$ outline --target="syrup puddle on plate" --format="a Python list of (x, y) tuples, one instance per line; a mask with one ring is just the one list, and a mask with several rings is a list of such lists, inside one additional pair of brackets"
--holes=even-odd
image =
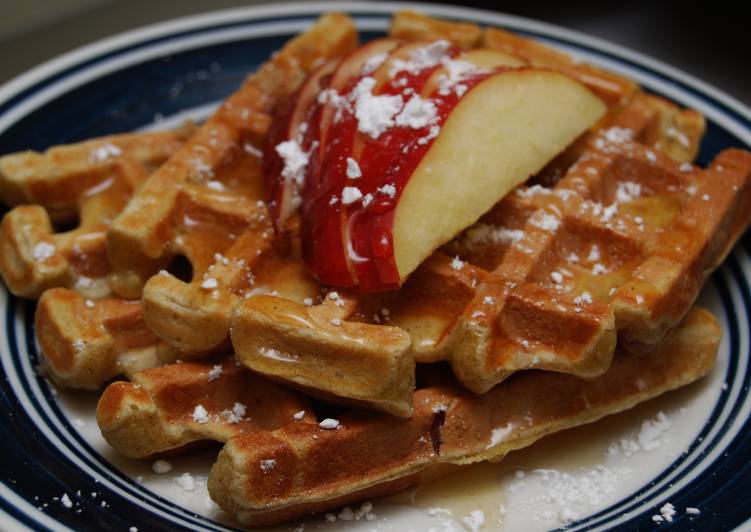
[[(687, 410), (701, 419), (707, 419), (712, 402), (705, 399), (711, 382), (707, 379), (636, 406), (631, 410), (603, 418), (597, 422), (568, 430), (546, 437), (527, 448), (512, 452), (499, 462), (474, 464), (402, 493), (373, 502), (376, 512), (387, 506), (416, 507), (429, 514), (435, 521), (434, 530), (546, 530), (562, 526), (568, 521), (590, 515), (620, 500), (647, 483), (683, 452), (695, 437), (702, 426), (685, 421)], [(627, 451), (610, 448), (622, 440), (638, 443), (644, 421), (659, 425), (657, 437), (649, 450), (643, 448)], [(484, 523), (473, 528), (470, 516), (480, 510)]]

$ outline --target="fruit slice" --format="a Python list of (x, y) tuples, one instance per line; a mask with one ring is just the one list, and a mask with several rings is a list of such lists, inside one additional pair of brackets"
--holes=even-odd
[[(303, 175), (294, 175), (298, 172), (285, 168), (285, 161), (282, 153), (290, 153), (283, 150), (280, 154), (277, 148), (281, 143), (296, 143), (300, 152), (298, 156), (308, 157), (303, 150), (304, 136), (311, 109), (322, 89), (326, 84), (326, 79), (336, 67), (337, 62), (333, 61), (324, 64), (312, 73), (300, 88), (296, 96), (285, 110), (281, 112), (278, 120), (273, 124), (268, 136), (269, 140), (265, 147), (263, 159), (265, 177), (274, 176), (266, 182), (267, 192), (270, 198), (269, 207), (274, 219), (282, 223), (299, 207), (301, 182)], [(290, 144), (287, 149), (295, 149), (294, 144)]]
[(402, 281), (437, 248), (474, 222), (507, 193), (539, 170), (600, 118), (606, 110), (604, 104), (581, 84), (559, 73), (530, 69), (507, 71), (492, 75), (469, 90), (450, 113), (438, 136), (413, 173), (408, 178), (394, 210), (392, 235), (395, 265)]
[[(599, 119), (606, 112), (603, 103), (582, 84), (555, 71), (522, 66), (520, 60), (493, 50), (462, 51), (444, 41), (398, 45), (392, 40), (373, 41), (345, 58), (329, 75), (321, 75), (310, 87), (327, 85), (315, 100), (303, 89), (293, 116), (306, 116), (306, 131), (300, 147), (309, 158), (305, 171), (301, 211), (303, 251), (307, 263), (321, 282), (335, 286), (358, 286), (367, 292), (396, 289), (429, 254), (474, 222), (509, 191), (535, 173)], [(267, 176), (278, 195), (280, 177), (272, 174)]]

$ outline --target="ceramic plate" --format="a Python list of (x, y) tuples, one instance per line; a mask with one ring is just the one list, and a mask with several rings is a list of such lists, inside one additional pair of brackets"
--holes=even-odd
[[(700, 382), (602, 422), (554, 436), (497, 464), (476, 466), (416, 492), (374, 503), (373, 520), (327, 522), (323, 517), (307, 520), (305, 530), (351, 528), (387, 530), (473, 528), (461, 518), (481, 509), (486, 529), (535, 530), (566, 526), (573, 530), (612, 528), (629, 529), (666, 528), (725, 529), (747, 526), (751, 511), (746, 500), (751, 488), (751, 411), (749, 354), (751, 258), (751, 239), (747, 234), (701, 293), (700, 302), (716, 314), (725, 331), (714, 373)], [(217, 449), (173, 459), (173, 471), (158, 476), (147, 463), (121, 459), (102, 441), (93, 416), (96, 394), (55, 390), (37, 371), (38, 354), (33, 327), (34, 304), (12, 297), (0, 286), (0, 314), (6, 333), (0, 340), (0, 358), (4, 377), (0, 383), (0, 529), (101, 530), (223, 530), (234, 527), (208, 499), (204, 481)], [(201, 120), (272, 52), (311, 23), (321, 10), (312, 4), (286, 4), (221, 12), (151, 26), (90, 45), (45, 64), (0, 88), (0, 153), (37, 149), (115, 132), (168, 126), (190, 116)], [(418, 4), (415, 8), (444, 17), (500, 26), (554, 44), (592, 63), (626, 74), (653, 92), (702, 111), (709, 123), (698, 161), (704, 166), (719, 150), (733, 146), (751, 149), (751, 111), (717, 90), (666, 65), (608, 43), (550, 25), (489, 12)], [(407, 4), (328, 3), (326, 7), (352, 13), (365, 40), (384, 34), (391, 13)], [(677, 510), (672, 522), (656, 523), (653, 518), (668, 501)], [(174, 480), (187, 472), (195, 481), (191, 491)], [(61, 500), (64, 493), (72, 501), (69, 508)]]

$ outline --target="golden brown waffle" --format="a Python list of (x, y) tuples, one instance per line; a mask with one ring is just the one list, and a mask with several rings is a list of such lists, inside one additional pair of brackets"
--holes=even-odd
[[(181, 251), (178, 235), (187, 240), (185, 219), (181, 225), (184, 234), (175, 234), (173, 228), (181, 208), (181, 197), (192, 194), (196, 197), (210, 195), (212, 179), (226, 174), (226, 169), (234, 167), (245, 151), (256, 153), (263, 140), (275, 107), (296, 89), (310, 71), (324, 61), (342, 56), (356, 45), (357, 35), (353, 22), (347, 16), (332, 13), (322, 16), (314, 26), (288, 43), (256, 72), (249, 77), (238, 91), (231, 95), (183, 147), (145, 181), (123, 211), (114, 221), (108, 233), (108, 247), (113, 269), (112, 288), (121, 297), (138, 299), (147, 280)], [(226, 251), (231, 237), (240, 238), (237, 229), (230, 226), (224, 228), (220, 243), (206, 242), (207, 257)], [(221, 214), (212, 217), (211, 223), (221, 226), (223, 221)], [(204, 221), (199, 219), (195, 233), (199, 233)], [(229, 193), (224, 200), (235, 196)], [(224, 182), (218, 186), (230, 186)]]
[(444, 470), (447, 464), (463, 465), (484, 460), (498, 460), (512, 450), (522, 448), (550, 433), (597, 420), (606, 415), (626, 410), (638, 403), (698, 379), (711, 369), (722, 332), (712, 314), (695, 308), (668, 341), (646, 356), (617, 353), (609, 370), (594, 381), (550, 372), (527, 372), (519, 374), (483, 395), (473, 395), (438, 370), (428, 369), (428, 385), (415, 393), (415, 411), (410, 420), (397, 420), (387, 415), (362, 412), (346, 412), (336, 418), (337, 428), (327, 430), (316, 424), (289, 424), (273, 432), (251, 431), (229, 439), (210, 473), (208, 487), (213, 500), (241, 523), (257, 526), (273, 524), (328, 510), (351, 502), (389, 494), (430, 479)]
[(130, 376), (130, 382), (119, 381), (109, 384), (97, 404), (97, 420), (106, 441), (125, 456), (139, 458), (182, 448), (191, 443), (207, 440), (222, 442), (248, 431), (271, 431), (292, 423), (308, 424), (312, 422), (312, 409), (303, 397), (260, 377), (237, 365), (232, 357), (227, 356), (207, 363), (187, 362), (172, 364), (135, 373)]
[[(556, 159), (538, 179), (549, 184), (519, 187), (471, 228), (424, 263), (398, 292), (378, 295), (359, 295), (337, 292), (327, 311), (273, 298), (251, 298), (238, 305), (232, 327), (233, 344), (238, 358), (255, 371), (402, 416), (409, 415), (412, 402), (409, 383), (414, 362), (450, 361), (460, 381), (475, 392), (483, 393), (515, 371), (533, 368), (567, 372), (592, 378), (608, 369), (619, 329), (624, 342), (655, 345), (690, 307), (706, 277), (747, 226), (751, 156), (740, 151), (722, 153), (708, 171), (674, 161), (653, 148), (666, 139), (663, 123), (687, 124), (686, 137), (700, 134), (702, 124), (658, 98), (638, 93), (627, 106)], [(670, 260), (674, 273), (683, 283), (664, 287), (669, 272), (650, 266), (691, 233), (699, 215), (705, 222), (693, 241), (697, 248), (685, 248)], [(712, 201), (704, 201), (703, 194), (722, 178), (724, 191)], [(640, 294), (631, 279), (640, 277), (647, 271), (654, 272)], [(620, 199), (640, 191), (618, 210)], [(672, 218), (649, 215), (671, 209)], [(701, 248), (712, 238), (712, 247)], [(358, 353), (354, 360), (344, 354)]]
[[(176, 131), (114, 135), (69, 145), (53, 147), (43, 153), (27, 151), (0, 157), (0, 200), (15, 208), (6, 214), (0, 226), (0, 273), (9, 289), (16, 295), (33, 298), (39, 297), (45, 289), (59, 286), (73, 288), (89, 297), (104, 297), (110, 293), (106, 278), (110, 270), (104, 235), (111, 221), (126, 204), (133, 190), (158, 166), (177, 151), (194, 129), (191, 124)], [(53, 222), (68, 224), (77, 220), (77, 226), (71, 230), (54, 229)]]
[(97, 390), (106, 382), (118, 375), (132, 376), (135, 372), (171, 361), (178, 357), (178, 353), (158, 339), (145, 325), (140, 302), (109, 298), (94, 301), (86, 299), (76, 292), (68, 289), (54, 288), (45, 292), (39, 300), (35, 317), (35, 331), (43, 355), (42, 360), (47, 374), (55, 383), (64, 387)]

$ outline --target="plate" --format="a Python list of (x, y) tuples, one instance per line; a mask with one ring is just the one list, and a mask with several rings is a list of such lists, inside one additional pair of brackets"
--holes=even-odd
[[(749, 352), (751, 289), (751, 236), (747, 233), (701, 294), (699, 302), (717, 314), (725, 333), (714, 373), (698, 383), (591, 426), (556, 435), (497, 464), (476, 466), (410, 494), (375, 503), (374, 521), (329, 521), (315, 517), (305, 523), (306, 530), (351, 528), (387, 530), (473, 528), (461, 518), (479, 509), (485, 519), (484, 529), (531, 530), (555, 528), (565, 524), (567, 529), (749, 528), (751, 512), (744, 501), (751, 488), (751, 412)], [(187, 117), (205, 118), (223, 97), (234, 91), (246, 75), (289, 38), (309, 25), (322, 10), (310, 4), (287, 4), (218, 12), (150, 26), (90, 45), (42, 65), (0, 88), (0, 153), (76, 141), (113, 132), (167, 127)], [(34, 305), (11, 296), (0, 286), (0, 316), (6, 332), (0, 340), (0, 360), (4, 376), (0, 384), (0, 439), (5, 447), (0, 459), (0, 529), (224, 530), (233, 528), (207, 497), (204, 478), (217, 449), (173, 459), (173, 472), (158, 476), (147, 463), (119, 458), (102, 440), (93, 417), (94, 394), (56, 390), (37, 371), (38, 352), (33, 331)], [(724, 147), (751, 148), (751, 111), (723, 93), (671, 67), (603, 41), (543, 23), (472, 9), (416, 4), (411, 7), (442, 17), (499, 26), (549, 42), (587, 61), (627, 75), (649, 90), (701, 111), (709, 122), (698, 160), (703, 166)], [(395, 3), (330, 3), (325, 7), (351, 13), (366, 40), (384, 34), (391, 12), (411, 6)], [(677, 510), (672, 521), (659, 524), (652, 519), (668, 501)], [(195, 485), (191, 491), (174, 480), (185, 473), (192, 476)]]

